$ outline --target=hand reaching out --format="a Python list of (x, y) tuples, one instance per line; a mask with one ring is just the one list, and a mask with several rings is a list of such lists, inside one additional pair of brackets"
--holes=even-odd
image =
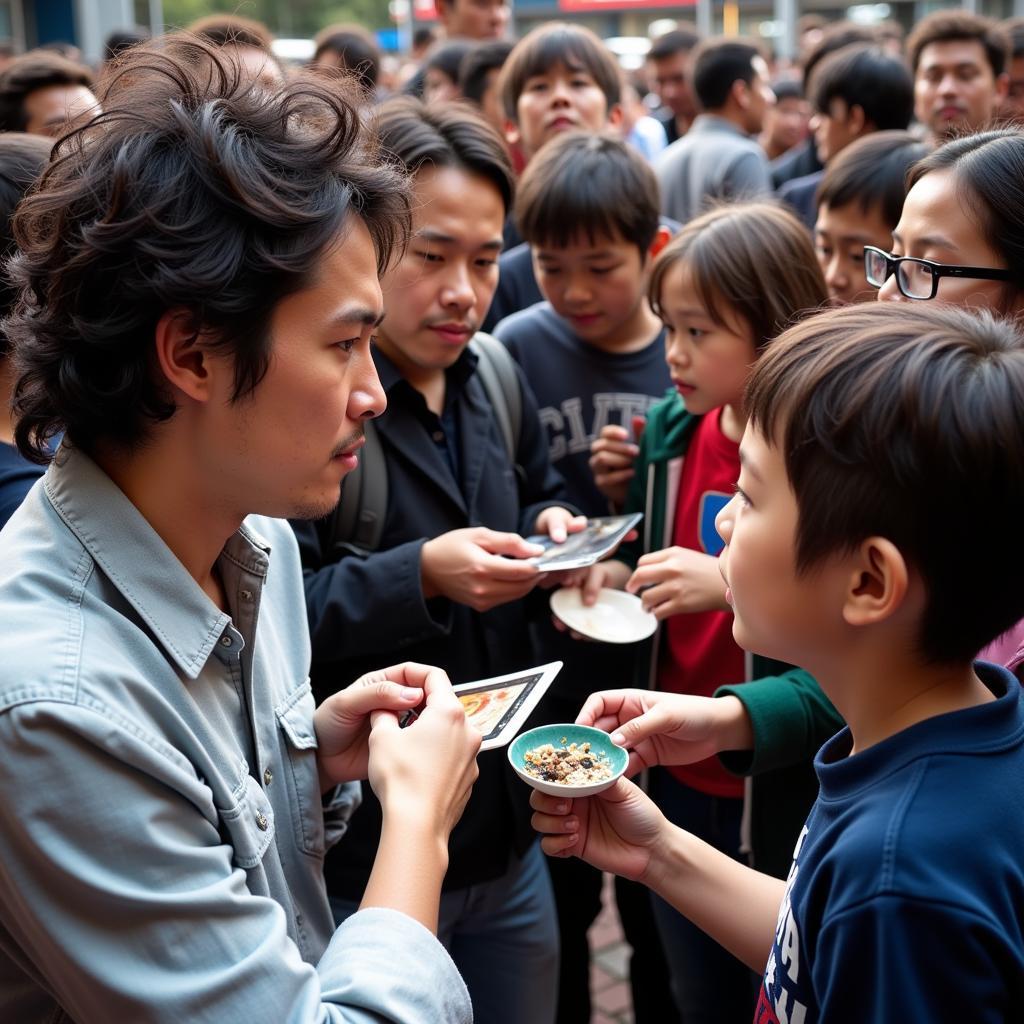
[(724, 750), (750, 750), (754, 742), (751, 723), (743, 704), (734, 696), (712, 698), (636, 689), (595, 692), (586, 701), (577, 718), (577, 723), (601, 729), (611, 734), (612, 741), (631, 750), (626, 774), (631, 775), (654, 765), (681, 765), (703, 760)]
[(630, 481), (635, 474), (634, 464), (640, 450), (627, 428), (616, 425), (608, 425), (603, 428), (597, 438), (592, 442), (589, 463), (597, 488), (619, 509), (625, 503)]
[(682, 547), (671, 547), (643, 555), (638, 561), (636, 570), (625, 585), (626, 591), (639, 595), (645, 609), (653, 613), (659, 620), (679, 613), (715, 610), (730, 610), (725, 598), (726, 585), (719, 570), (717, 557)]

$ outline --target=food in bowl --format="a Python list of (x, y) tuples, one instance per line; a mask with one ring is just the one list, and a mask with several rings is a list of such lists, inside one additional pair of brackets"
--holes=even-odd
[(543, 781), (570, 786), (586, 786), (609, 779), (614, 775), (607, 754), (592, 750), (590, 742), (566, 744), (564, 737), (560, 746), (546, 743), (524, 752), (524, 770), (530, 776)]

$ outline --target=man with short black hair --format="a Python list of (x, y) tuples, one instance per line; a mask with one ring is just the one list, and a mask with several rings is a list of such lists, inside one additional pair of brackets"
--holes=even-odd
[(52, 52), (33, 50), (15, 59), (0, 76), (0, 131), (19, 131), (52, 137), (60, 136), (70, 126), (99, 111), (97, 99), (93, 92), (93, 77), (89, 69)]
[[(368, 540), (330, 520), (294, 523), (306, 574), (306, 600), (313, 644), (312, 680), (315, 692), (325, 696), (386, 655), (439, 665), (459, 684), (535, 666), (526, 599), (543, 579), (531, 559), (543, 550), (523, 538), (540, 533), (559, 540), (586, 523), (566, 506), (564, 481), (553, 469), (534, 398), (506, 354), (506, 409), (519, 400), (518, 427), (505, 436), (484, 379), (483, 353), (472, 345), (497, 283), (503, 226), (515, 187), (513, 171), (500, 136), (466, 105), (399, 98), (381, 106), (380, 125), (383, 148), (413, 176), (413, 232), (407, 251), (381, 282), (388, 318), (377, 328), (373, 354), (389, 408), (374, 425), (388, 484), (386, 507), (369, 510), (381, 524), (378, 537)], [(480, 755), (480, 778), (453, 839), (438, 928), (469, 989), (477, 1019), (488, 1024), (554, 1024), (559, 943), (548, 871), (529, 827), (527, 795), (501, 750)], [(337, 921), (355, 911), (371, 873), (380, 826), (380, 806), (368, 789), (343, 841), (327, 858), (324, 871)], [(413, 851), (406, 864), (412, 876), (418, 869)], [(546, 600), (534, 611), (548, 614)]]
[(1009, 80), (1007, 93), (1003, 98), (999, 108), (999, 118), (1004, 121), (1019, 124), (1024, 122), (1024, 16), (1005, 20), (1000, 24), (1010, 39), (1010, 52), (1007, 69)]
[(476, 40), (499, 39), (503, 38), (507, 30), (510, 16), (510, 7), (506, 0), (436, 0), (436, 8), (447, 38), (460, 38)]
[(672, 143), (686, 134), (698, 112), (690, 81), (689, 60), (692, 51), (700, 42), (700, 35), (692, 29), (679, 28), (655, 37), (647, 54), (648, 75), (650, 86), (659, 99), (663, 109), (655, 115), (664, 127), (668, 144)]
[(692, 57), (693, 89), (702, 112), (686, 136), (664, 150), (655, 165), (662, 196), (662, 213), (684, 223), (703, 211), (713, 200), (755, 199), (772, 191), (766, 156), (753, 136), (762, 130), (765, 112), (775, 99), (768, 84), (768, 67), (758, 46), (748, 41), (718, 38), (701, 44)]
[(937, 11), (919, 22), (907, 41), (907, 52), (915, 83), (915, 116), (927, 131), (933, 143), (938, 144), (953, 137), (982, 130), (991, 125), (1007, 92), (1009, 82), (1006, 67), (1010, 52), (1010, 41), (1005, 31), (993, 20), (965, 11)]
[[(820, 63), (811, 82), (811, 93), (816, 113), (811, 121), (819, 160), (826, 166), (849, 144), (866, 135), (880, 130), (904, 130), (910, 125), (914, 103), (914, 82), (902, 58), (893, 56), (878, 46), (856, 44), (837, 51)], [(817, 214), (816, 192), (825, 172), (823, 170), (786, 182), (779, 191), (780, 198), (790, 205), (809, 229), (813, 229)]]

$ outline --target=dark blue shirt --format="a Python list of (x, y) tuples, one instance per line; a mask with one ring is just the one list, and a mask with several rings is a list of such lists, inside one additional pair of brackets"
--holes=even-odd
[(873, 1024), (952, 1021), (980, 1024), (1020, 1020), (1024, 1002), (1024, 700), (1019, 682), (1004, 668), (977, 662), (977, 673), (997, 700), (925, 720), (851, 757), (851, 733), (847, 727), (826, 743), (814, 761), (821, 789), (796, 849), (755, 1020), (761, 1022), (869, 1021)]
[(23, 458), (14, 446), (5, 442), (0, 442), (0, 529), (4, 525), (19, 506), (34, 483), (45, 471), (45, 467), (30, 462)]

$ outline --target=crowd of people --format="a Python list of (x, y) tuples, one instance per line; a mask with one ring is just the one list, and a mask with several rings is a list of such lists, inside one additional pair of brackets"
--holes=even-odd
[[(609, 872), (627, 941), (635, 1022), (1015, 1021), (1024, 1002), (1024, 568), (1016, 535), (1024, 494), (1024, 23), (941, 9), (910, 29), (802, 18), (799, 62), (778, 61), (760, 39), (700, 36), (684, 23), (652, 40), (644, 68), (628, 75), (597, 35), (575, 23), (549, 22), (512, 41), (503, 0), (439, 0), (440, 27), (398, 60), (357, 24), (325, 27), (307, 68), (283, 64), (265, 25), (222, 15), (153, 39), (136, 29), (113, 35), (97, 69), (60, 46), (0, 57), (0, 394), (0, 751), (0, 1019), (14, 1021), (369, 1021), (588, 1024), (592, 1016), (588, 938)], [(627, 778), (585, 800), (531, 793), (469, 723), (451, 686), (557, 661), (564, 666), (530, 722), (595, 724), (631, 752)], [(633, 646), (584, 640), (550, 614), (552, 590), (576, 587), (584, 605), (623, 589), (658, 620), (653, 639)], [(583, 570), (541, 572), (537, 537), (560, 543), (597, 515), (642, 512), (639, 528), (611, 557)], [(987, 556), (976, 545), (994, 527), (1002, 538)]]

